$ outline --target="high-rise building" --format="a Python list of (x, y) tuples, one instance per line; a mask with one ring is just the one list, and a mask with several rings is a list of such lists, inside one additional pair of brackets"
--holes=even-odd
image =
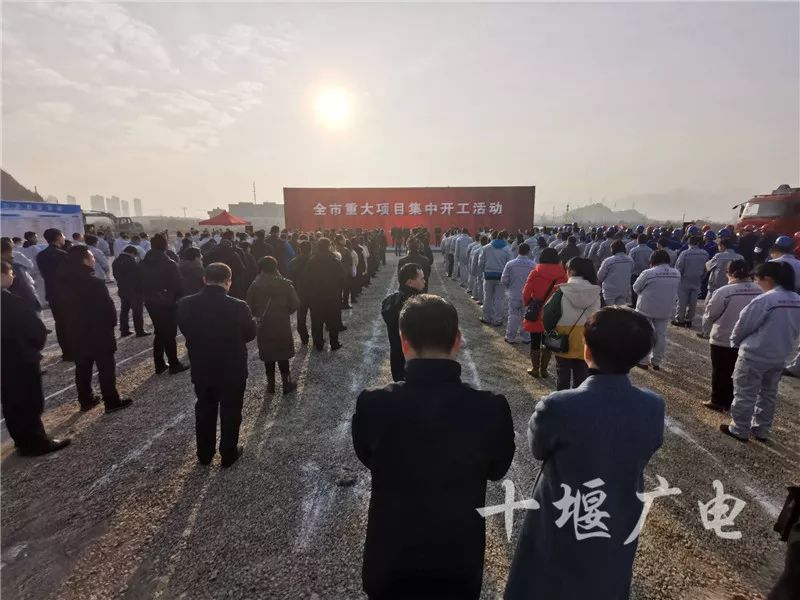
[(93, 195), (90, 200), (91, 210), (100, 211), (105, 212), (106, 208), (105, 207), (105, 198), (100, 195)]
[(54, 195), (48, 195), (45, 200), (45, 202), (50, 203), (58, 203), (58, 198)]
[(76, 199), (74, 195), (68, 195), (67, 194), (66, 199), (67, 204), (75, 205), (76, 203)]
[(106, 211), (118, 217), (121, 216), (121, 211), (120, 198), (116, 196), (106, 197)]
[(137, 198), (133, 198), (134, 215), (137, 217), (141, 217), (143, 214), (142, 203), (141, 199)]
[(125, 200), (121, 200), (121, 216), (125, 217), (129, 217), (130, 215), (129, 206), (129, 202)]

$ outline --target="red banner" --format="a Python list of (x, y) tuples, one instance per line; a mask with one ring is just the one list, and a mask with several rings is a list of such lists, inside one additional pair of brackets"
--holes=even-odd
[(383, 229), (388, 234), (393, 227), (410, 228), (423, 226), (433, 233), (437, 227), (444, 231), (452, 227), (468, 228), (471, 233), (483, 228), (502, 229), (514, 232), (532, 227), (534, 217), (535, 188), (531, 186), (505, 186), (501, 187), (394, 188), (284, 188), (284, 211), (286, 228), (307, 231), (330, 229)]

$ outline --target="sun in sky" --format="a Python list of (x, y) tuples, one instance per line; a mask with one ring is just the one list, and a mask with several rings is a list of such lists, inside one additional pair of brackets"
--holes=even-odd
[(317, 95), (315, 102), (315, 110), (320, 121), (326, 126), (331, 129), (342, 129), (346, 127), (350, 119), (352, 112), (352, 101), (351, 96), (347, 90), (339, 87), (331, 87), (323, 90)]

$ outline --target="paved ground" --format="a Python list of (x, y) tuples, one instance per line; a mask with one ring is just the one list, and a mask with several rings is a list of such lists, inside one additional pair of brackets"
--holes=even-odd
[[(73, 446), (48, 458), (17, 458), (3, 429), (2, 462), (2, 595), (8, 599), (167, 598), (360, 598), (361, 555), (370, 487), (368, 472), (360, 466), (350, 446), (349, 421), (358, 390), (389, 382), (387, 342), (379, 311), (380, 298), (396, 287), (393, 256), (346, 318), (345, 347), (337, 353), (314, 353), (301, 346), (292, 366), (301, 386), (291, 397), (265, 395), (265, 377), (253, 343), (242, 430), (245, 455), (235, 467), (222, 472), (216, 459), (210, 468), (195, 464), (193, 394), (188, 374), (154, 375), (149, 339), (121, 339), (117, 355), (120, 390), (136, 400), (132, 408), (106, 417), (99, 409), (86, 414), (78, 412), (71, 364), (59, 363), (57, 345), (45, 349), (46, 428), (55, 435), (72, 435)], [(785, 549), (771, 529), (784, 497), (784, 485), (797, 477), (800, 455), (800, 384), (784, 378), (772, 445), (738, 444), (715, 431), (724, 418), (699, 406), (710, 386), (707, 344), (688, 331), (672, 329), (663, 372), (636, 372), (634, 382), (659, 391), (667, 400), (666, 442), (647, 470), (647, 488), (655, 487), (658, 474), (683, 493), (656, 500), (643, 532), (635, 566), (634, 595), (636, 599), (759, 598), (777, 577)], [(527, 348), (505, 344), (500, 330), (478, 324), (478, 307), (455, 282), (442, 278), (439, 255), (429, 291), (449, 297), (458, 308), (466, 343), (461, 358), (465, 380), (508, 396), (518, 434), (516, 456), (508, 476), (527, 497), (539, 468), (525, 446), (526, 425), (537, 399), (550, 391), (551, 386), (525, 375)], [(743, 539), (724, 541), (702, 527), (697, 503), (712, 499), (717, 478), (729, 493), (748, 503), (734, 523)], [(518, 512), (511, 545), (506, 540), (502, 516), (489, 518), (484, 598), (501, 595), (522, 517)], [(492, 482), (487, 495), (490, 504), (502, 502), (504, 488)]]

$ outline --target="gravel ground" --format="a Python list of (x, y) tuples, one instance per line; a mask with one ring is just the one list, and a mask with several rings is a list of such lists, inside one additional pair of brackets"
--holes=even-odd
[[(58, 362), (59, 351), (51, 334), (45, 354), (45, 425), (52, 434), (73, 436), (73, 446), (59, 453), (38, 459), (17, 458), (4, 429), (2, 448), (2, 595), (10, 599), (190, 598), (361, 598), (360, 570), (370, 486), (369, 475), (352, 452), (348, 424), (358, 390), (389, 383), (388, 344), (380, 314), (380, 300), (396, 287), (393, 255), (345, 319), (344, 348), (336, 353), (317, 353), (299, 345), (292, 369), (301, 385), (292, 397), (266, 395), (264, 371), (253, 343), (241, 435), (246, 452), (237, 465), (223, 472), (216, 461), (208, 468), (195, 463), (193, 395), (189, 374), (155, 376), (150, 355), (151, 338), (120, 340), (117, 355), (120, 391), (135, 399), (132, 408), (106, 417), (101, 410), (78, 413), (71, 364)], [(784, 498), (786, 484), (797, 478), (800, 453), (800, 384), (784, 377), (772, 444), (739, 444), (716, 431), (725, 418), (699, 406), (709, 393), (710, 373), (707, 344), (688, 331), (670, 328), (667, 360), (661, 373), (636, 371), (634, 381), (659, 392), (667, 399), (666, 441), (646, 471), (647, 487), (653, 489), (659, 474), (683, 494), (656, 499), (641, 537), (634, 573), (633, 595), (637, 600), (762, 598), (780, 571), (785, 548), (771, 529)], [(517, 485), (518, 498), (527, 497), (539, 467), (525, 446), (526, 425), (536, 401), (553, 388), (526, 375), (527, 347), (504, 343), (501, 330), (479, 324), (479, 308), (456, 283), (443, 277), (438, 254), (429, 291), (448, 297), (457, 305), (466, 342), (461, 357), (464, 380), (507, 395), (517, 430), (517, 453), (508, 476)], [(507, 540), (501, 514), (488, 519), (484, 598), (500, 597), (522, 520), (518, 511), (511, 544)], [(721, 480), (726, 491), (747, 503), (734, 525), (743, 534), (741, 540), (724, 540), (703, 528), (697, 504), (712, 499), (712, 480)], [(505, 495), (501, 483), (490, 483), (486, 503), (501, 503)]]

